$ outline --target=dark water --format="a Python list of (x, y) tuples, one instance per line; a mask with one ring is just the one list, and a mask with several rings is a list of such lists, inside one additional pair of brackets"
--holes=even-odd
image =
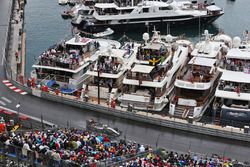
[[(29, 75), (32, 68), (31, 67), (34, 62), (36, 58), (39, 54), (50, 46), (66, 38), (70, 38), (72, 33), (71, 32), (71, 25), (69, 20), (63, 20), (60, 15), (68, 6), (59, 6), (56, 0), (28, 0), (26, 8), (26, 18), (27, 44), (27, 60), (26, 64), (27, 64), (26, 74)], [(241, 36), (243, 31), (249, 28), (250, 24), (250, 18), (249, 20), (250, 12), (250, 5), (249, 0), (215, 0), (216, 4), (221, 7), (225, 10), (225, 14), (215, 22), (211, 25), (207, 26), (199, 27), (199, 25), (191, 27), (187, 27), (171, 28), (170, 26), (170, 31), (172, 35), (176, 35), (185, 34), (189, 38), (194, 41), (199, 41), (199, 36), (203, 31), (204, 29), (208, 29), (212, 33), (216, 33), (220, 31), (223, 31), (228, 34), (234, 36)], [(133, 39), (137, 40), (141, 40), (143, 32), (137, 31), (131, 32), (125, 32), (127, 36)], [(121, 37), (124, 32), (118, 32), (109, 38), (117, 39)], [(161, 28), (162, 35), (167, 32), (167, 26)], [(152, 29), (148, 30), (151, 31)]]

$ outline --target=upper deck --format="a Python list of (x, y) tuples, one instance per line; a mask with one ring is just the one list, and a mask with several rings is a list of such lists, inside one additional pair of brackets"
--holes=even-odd
[(175, 84), (175, 86), (182, 88), (193, 89), (202, 90), (209, 89), (211, 85), (211, 82), (215, 80), (215, 79), (218, 75), (218, 71), (216, 69), (216, 59), (213, 59), (201, 57), (193, 57), (188, 63), (182, 70), (178, 75)]

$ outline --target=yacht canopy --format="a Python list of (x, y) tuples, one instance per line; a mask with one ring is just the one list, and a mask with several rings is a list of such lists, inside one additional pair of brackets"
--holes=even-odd
[(81, 38), (81, 36), (77, 42), (75, 37), (66, 42), (67, 45), (77, 45), (82, 46), (86, 45), (93, 40), (89, 38)]
[(206, 9), (210, 11), (220, 11), (222, 9), (215, 5), (209, 5), (211, 6), (207, 6)]
[(216, 64), (216, 59), (205, 58), (201, 57), (193, 57), (189, 62), (188, 64), (195, 65), (205, 66), (212, 67), (215, 62)]
[(246, 59), (246, 60), (250, 59), (250, 49), (248, 53), (248, 51), (241, 51), (241, 50), (237, 48), (233, 48), (229, 50), (226, 57), (229, 58), (242, 59)]
[(104, 9), (109, 8), (117, 8), (118, 6), (114, 3), (97, 3), (96, 2), (95, 7)]
[(161, 47), (165, 45), (158, 43), (147, 43), (146, 46), (143, 47), (143, 49), (149, 49), (156, 50), (160, 50)]
[(137, 64), (132, 68), (132, 70), (130, 71), (135, 72), (144, 73), (148, 74), (149, 73), (153, 70), (154, 66), (143, 65)]
[(250, 83), (250, 74), (249, 74), (242, 72), (230, 71), (224, 70), (223, 72), (220, 80), (235, 82), (240, 83)]

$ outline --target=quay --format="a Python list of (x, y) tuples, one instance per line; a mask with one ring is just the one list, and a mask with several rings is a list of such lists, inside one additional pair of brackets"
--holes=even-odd
[[(13, 36), (13, 34), (16, 35), (16, 33), (14, 33), (11, 35), (13, 39), (11, 42), (13, 43), (11, 51), (6, 52), (7, 56), (8, 55), (5, 68), (6, 72), (7, 79), (12, 82), (12, 84), (21, 89), (36, 97), (52, 101), (62, 103), (73, 106), (93, 111), (98, 112), (102, 115), (111, 115), (117, 117), (145, 123), (173, 129), (177, 129), (183, 131), (207, 135), (229, 139), (250, 142), (250, 136), (248, 133), (244, 133), (244, 129), (235, 128), (231, 127), (223, 127), (214, 125), (204, 124), (197, 122), (188, 122), (184, 120), (169, 117), (157, 114), (154, 114), (137, 111), (131, 112), (126, 111), (126, 109), (118, 107), (115, 109), (107, 107), (106, 103), (102, 103), (98, 106), (96, 102), (89, 101), (88, 103), (80, 101), (76, 99), (66, 95), (57, 95), (50, 93), (43, 92), (39, 90), (30, 88), (23, 84), (19, 82), (19, 78), (20, 74), (24, 74), (25, 60), (25, 47), (24, 43), (25, 39), (25, 32), (20, 36)], [(21, 57), (16, 58), (14, 53), (19, 46), (21, 40), (21, 48), (19, 48), (20, 54)], [(13, 26), (17, 29), (11, 31), (16, 31), (19, 29), (17, 26)], [(3, 75), (0, 79), (5, 79)], [(29, 97), (29, 99), (36, 98), (34, 97)], [(2, 70), (1, 71), (1, 75), (4, 74)], [(2, 89), (3, 86), (0, 87)]]

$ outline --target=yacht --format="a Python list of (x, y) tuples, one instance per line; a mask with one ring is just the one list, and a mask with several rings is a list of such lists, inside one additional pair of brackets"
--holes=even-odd
[(93, 20), (83, 20), (80, 25), (79, 29), (90, 32), (102, 31), (109, 27), (113, 29), (117, 29), (126, 28), (124, 29), (132, 28), (140, 26), (145, 26), (158, 25), (162, 26), (171, 25), (184, 25), (188, 24), (193, 25), (200, 24), (211, 23), (219, 17), (224, 14), (222, 9), (214, 5), (206, 5), (196, 8), (192, 3), (188, 1), (184, 1), (178, 2), (174, 1), (170, 3), (159, 1), (153, 1), (147, 0), (139, 3), (135, 6), (132, 5), (128, 6), (117, 5), (116, 3), (96, 3), (94, 7)]
[(65, 11), (61, 14), (62, 18), (66, 19), (70, 18), (74, 18), (72, 20), (76, 21), (76, 19), (80, 16), (84, 16), (83, 18), (89, 19), (93, 17), (91, 17), (93, 12), (93, 8), (90, 6), (86, 5), (86, 3), (80, 3), (78, 4), (77, 4), (73, 7), (70, 9)]
[(223, 41), (217, 40), (213, 40), (211, 34), (210, 35), (206, 29), (204, 35), (206, 40), (197, 43), (194, 49), (191, 54), (191, 58), (187, 62), (187, 63), (181, 70), (178, 74), (175, 82), (175, 86), (174, 95), (171, 100), (169, 107), (169, 114), (173, 116), (185, 119), (190, 118), (197, 120), (199, 120), (209, 106), (213, 99), (216, 87), (221, 73), (218, 69), (221, 64), (222, 56), (226, 54), (227, 47)]
[(83, 82), (87, 77), (86, 72), (88, 69), (90, 64), (98, 58), (96, 54), (97, 51), (107, 47), (110, 44), (120, 47), (120, 43), (116, 41), (100, 39), (96, 39), (94, 40), (89, 38), (81, 37), (77, 34), (75, 37), (67, 41), (55, 45), (51, 47), (46, 51), (45, 51), (38, 57), (38, 61), (31, 67), (36, 68), (31, 74), (32, 77), (36, 79), (37, 82), (41, 85), (45, 85), (49, 88), (53, 90), (60, 89), (62, 93), (66, 93), (71, 94), (73, 93), (82, 86)]
[(233, 47), (230, 49), (225, 57), (223, 66), (219, 69), (222, 71), (222, 75), (219, 81), (219, 84), (217, 88), (215, 93), (214, 110), (215, 111), (214, 116), (216, 122), (225, 125), (231, 125), (236, 126), (249, 125), (250, 117), (250, 73), (250, 43), (247, 39), (243, 41), (238, 37), (233, 38)]
[[(154, 33), (151, 40), (149, 42), (149, 34), (144, 32), (143, 37), (145, 43), (139, 47), (138, 53), (135, 62), (132, 67), (127, 73), (123, 81), (124, 87), (123, 85), (122, 94), (118, 99), (121, 106), (127, 108), (131, 107), (135, 109), (147, 111), (162, 111), (165, 106), (167, 105), (169, 96), (170, 96), (173, 89), (175, 78), (178, 71), (184, 64), (186, 60), (188, 55), (190, 42), (186, 40), (178, 41), (181, 43), (174, 42), (174, 38), (170, 35), (165, 36), (161, 36), (159, 32), (154, 30)], [(186, 46), (183, 44), (186, 43)]]
[(72, 18), (71, 24), (76, 27), (79, 27), (83, 20), (90, 20), (90, 22), (93, 18), (94, 7), (95, 1), (93, 0), (85, 0), (84, 3), (81, 4), (81, 9), (77, 11), (75, 15), (74, 14), (74, 18)]
[[(86, 73), (89, 77), (84, 83), (82, 89), (82, 98), (88, 97), (93, 100), (104, 100), (110, 105), (112, 101), (116, 100), (120, 93), (123, 86), (122, 82), (125, 74), (127, 70), (131, 68), (131, 66), (135, 60), (137, 52), (137, 46), (128, 45), (124, 48), (119, 49), (117, 48), (109, 47), (97, 53), (98, 59), (92, 62), (90, 67)], [(99, 84), (99, 89), (97, 88)]]

